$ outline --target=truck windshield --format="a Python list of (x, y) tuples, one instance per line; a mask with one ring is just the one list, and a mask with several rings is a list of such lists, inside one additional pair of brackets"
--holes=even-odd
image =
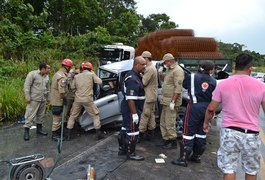
[(106, 48), (102, 48), (100, 52), (100, 60), (102, 61), (106, 61), (117, 62), (121, 60), (122, 49)]

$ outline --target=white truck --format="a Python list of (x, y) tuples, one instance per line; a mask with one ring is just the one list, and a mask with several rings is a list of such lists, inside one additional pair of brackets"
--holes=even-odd
[(100, 53), (99, 59), (100, 61), (100, 65), (103, 65), (115, 62), (117, 62), (125, 60), (134, 59), (135, 55), (135, 50), (133, 47), (125, 45), (122, 44), (124, 43), (115, 43), (111, 45), (106, 45), (101, 48)]

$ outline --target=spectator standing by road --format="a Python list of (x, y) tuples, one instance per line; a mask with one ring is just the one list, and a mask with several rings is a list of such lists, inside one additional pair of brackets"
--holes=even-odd
[(61, 63), (62, 67), (55, 73), (52, 79), (51, 92), (51, 101), (53, 118), (52, 129), (52, 140), (56, 141), (60, 140), (61, 137), (60, 132), (61, 125), (63, 112), (63, 104), (66, 104), (66, 95), (68, 91), (68, 86), (67, 75), (73, 65), (73, 64), (72, 60), (68, 59), (64, 59)]
[(157, 100), (158, 83), (157, 72), (156, 68), (152, 63), (151, 57), (151, 53), (148, 51), (144, 51), (141, 56), (146, 60), (146, 68), (143, 75), (142, 80), (144, 86), (145, 94), (145, 99), (144, 106), (139, 126), (139, 130), (140, 132), (138, 141), (139, 143), (142, 138), (149, 140), (154, 137), (154, 129), (156, 128), (155, 115), (155, 103)]
[(265, 112), (265, 87), (263, 83), (251, 77), (250, 76), (252, 69), (252, 56), (247, 54), (241, 54), (236, 57), (235, 68), (235, 74), (224, 81), (220, 82), (213, 93), (212, 100), (207, 109), (204, 122), (204, 130), (207, 134), (211, 125), (211, 121), (218, 106), (222, 103), (222, 125), (220, 136), (220, 146), (217, 153), (217, 163), (219, 168), (223, 171), (225, 180), (229, 180), (236, 179), (236, 174), (238, 158), (241, 158), (242, 169), (245, 171), (245, 180), (253, 180), (257, 178), (257, 174), (260, 168), (259, 147), (261, 143), (259, 135), (259, 111), (261, 106)]
[(72, 89), (75, 90), (75, 97), (71, 112), (69, 119), (67, 123), (67, 133), (66, 131), (67, 136), (67, 140), (71, 140), (71, 130), (72, 130), (74, 126), (75, 120), (79, 115), (82, 109), (83, 107), (89, 115), (93, 120), (94, 126), (98, 139), (102, 139), (103, 138), (103, 134), (100, 130), (101, 126), (100, 123), (99, 110), (95, 104), (93, 98), (93, 89), (94, 83), (98, 84), (102, 84), (102, 80), (92, 71), (93, 67), (91, 63), (89, 62), (85, 62), (82, 66), (82, 73), (79, 74), (74, 77), (74, 80), (72, 84)]
[(139, 161), (145, 158), (135, 153), (137, 139), (139, 134), (139, 128), (138, 130), (139, 123), (139, 119), (143, 110), (144, 101), (145, 97), (144, 86), (142, 82), (141, 72), (142, 74), (145, 70), (146, 64), (146, 60), (141, 56), (139, 56), (134, 59), (133, 68), (126, 75), (124, 79), (123, 86), (123, 93), (124, 97), (121, 103), (121, 111), (123, 119), (122, 126), (120, 133), (118, 136), (119, 147), (119, 151), (118, 155), (127, 155), (127, 159)]
[(183, 82), (183, 87), (188, 90), (190, 98), (189, 104), (188, 104), (185, 118), (184, 127), (184, 132), (179, 159), (172, 161), (173, 164), (182, 166), (187, 167), (187, 160), (192, 152), (193, 153), (190, 159), (195, 162), (200, 163), (200, 157), (206, 149), (206, 134), (203, 130), (203, 124), (204, 120), (205, 112), (210, 102), (211, 102), (212, 94), (216, 86), (216, 80), (210, 75), (214, 73), (215, 64), (211, 61), (207, 60), (202, 62), (200, 66), (199, 73), (195, 74), (188, 74), (185, 78)]
[(160, 128), (163, 140), (163, 144), (158, 145), (165, 149), (175, 148), (177, 145), (176, 140), (177, 136), (176, 131), (176, 121), (177, 111), (182, 102), (182, 85), (184, 77), (184, 72), (180, 66), (178, 64), (172, 54), (168, 53), (163, 56), (164, 65), (165, 64), (168, 69), (167, 69), (166, 73), (162, 87), (162, 96), (160, 102), (162, 106), (162, 110), (160, 120)]
[(37, 126), (36, 133), (39, 135), (47, 136), (48, 133), (44, 132), (42, 129), (42, 125), (43, 123), (46, 110), (46, 105), (47, 99), (49, 102), (50, 96), (49, 76), (48, 75), (50, 71), (50, 66), (46, 63), (41, 63), (38, 70), (36, 70), (29, 72), (26, 78), (24, 85), (24, 92), (27, 104), (25, 115), (24, 134), (24, 140), (27, 141), (30, 139), (29, 130), (35, 121)]

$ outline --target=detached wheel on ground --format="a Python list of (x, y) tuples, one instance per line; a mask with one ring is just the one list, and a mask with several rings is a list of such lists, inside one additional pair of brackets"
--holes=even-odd
[(40, 180), (44, 180), (44, 169), (40, 163), (38, 162), (30, 162), (25, 164), (19, 165), (15, 167), (11, 170), (10, 177), (11, 180), (38, 180), (36, 179)]

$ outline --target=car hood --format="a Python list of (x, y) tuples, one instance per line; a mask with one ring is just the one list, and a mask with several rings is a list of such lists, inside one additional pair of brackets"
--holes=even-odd
[(122, 61), (109, 64), (103, 65), (98, 68), (102, 69), (106, 69), (104, 70), (112, 71), (114, 73), (118, 74), (118, 73), (131, 70), (133, 67), (133, 61), (135, 60), (131, 59), (130, 60), (126, 60)]

